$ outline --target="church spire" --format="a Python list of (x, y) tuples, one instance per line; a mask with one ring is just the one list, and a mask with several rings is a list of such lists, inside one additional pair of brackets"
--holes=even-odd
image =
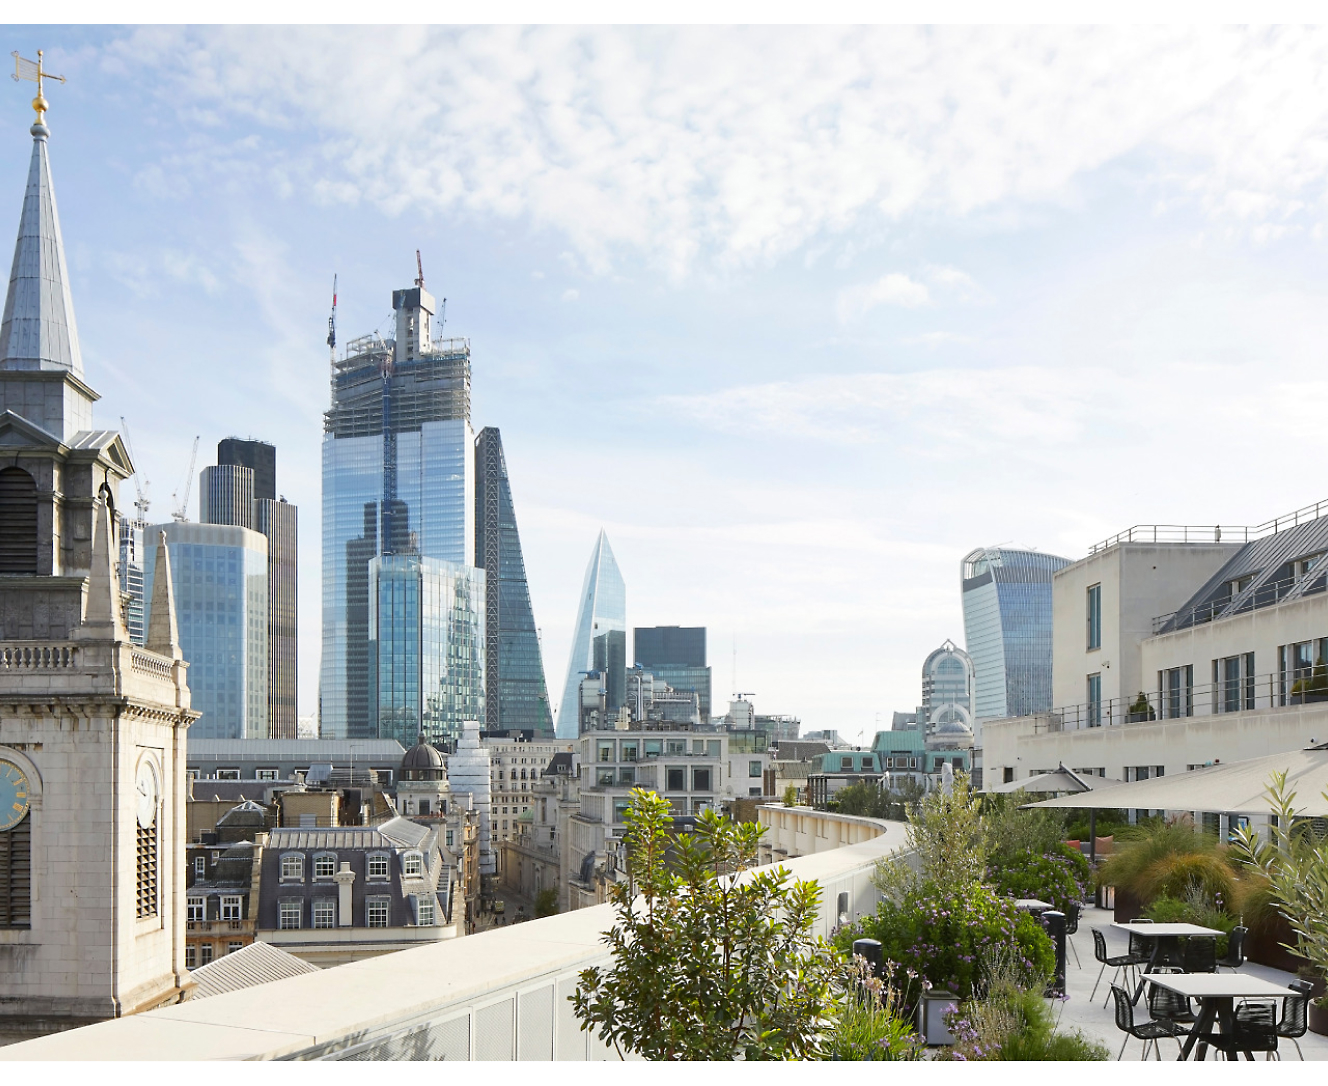
[(38, 119), (30, 129), (34, 142), (20, 224), (0, 331), (0, 370), (64, 370), (81, 379), (83, 368), (47, 150), (49, 131), (45, 123), (47, 103), (42, 94), (42, 79), (60, 78), (41, 71), (40, 64), (18, 59), (15, 78), (26, 78), (38, 82), (38, 95), (33, 103)]

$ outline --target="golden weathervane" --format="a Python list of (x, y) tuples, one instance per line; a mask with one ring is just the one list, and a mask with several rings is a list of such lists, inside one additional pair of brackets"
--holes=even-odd
[(37, 95), (31, 103), (37, 115), (36, 124), (44, 126), (44, 114), (50, 106), (42, 93), (44, 79), (53, 79), (65, 83), (64, 77), (45, 72), (42, 67), (43, 50), (38, 50), (36, 62), (21, 57), (17, 51), (12, 52), (16, 65), (15, 72), (12, 77), (16, 82), (25, 79), (37, 83)]

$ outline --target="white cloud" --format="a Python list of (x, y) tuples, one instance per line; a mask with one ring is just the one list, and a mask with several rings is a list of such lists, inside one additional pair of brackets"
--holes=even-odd
[[(390, 212), (420, 211), (516, 220), (559, 235), (587, 268), (606, 272), (620, 251), (640, 253), (677, 276), (704, 262), (719, 269), (769, 262), (823, 235), (878, 237), (912, 214), (965, 215), (1028, 203), (1074, 201), (1081, 177), (1120, 161), (1165, 204), (1190, 203), (1215, 221), (1264, 239), (1317, 226), (1324, 216), (1328, 147), (1328, 30), (1291, 28), (916, 28), (576, 29), (567, 27), (282, 29), (280, 50), (266, 28), (137, 30), (103, 54), (107, 72), (122, 70), (126, 56), (159, 72), (161, 103), (194, 120), (167, 171), (240, 171), (229, 160), (255, 163), (321, 201), (372, 202)], [(227, 144), (226, 125), (244, 130)]]
[(908, 308), (916, 308), (930, 303), (930, 296), (926, 286), (901, 273), (888, 273), (873, 283), (849, 287), (840, 292), (836, 304), (837, 315), (841, 323), (847, 323), (863, 316), (872, 309), (882, 305), (892, 305)]
[(564, 291), (561, 297), (562, 301), (567, 302), (573, 302), (579, 299), (579, 291), (573, 288), (569, 288)]

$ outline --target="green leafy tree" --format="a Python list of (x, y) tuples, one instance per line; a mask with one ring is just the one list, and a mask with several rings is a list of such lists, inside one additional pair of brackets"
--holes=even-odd
[(549, 887), (542, 890), (537, 894), (534, 905), (534, 914), (536, 918), (555, 915), (559, 912), (558, 892), (556, 887)]
[(635, 788), (628, 818), (626, 880), (610, 889), (616, 924), (603, 937), (613, 958), (611, 967), (584, 970), (572, 1000), (583, 1030), (597, 1030), (601, 1041), (652, 1060), (819, 1059), (840, 1009), (842, 963), (825, 941), (812, 933), (819, 914), (820, 888), (814, 882), (792, 881), (784, 867), (754, 870), (762, 827), (753, 823), (734, 824), (708, 810), (699, 817), (695, 833), (673, 835), (670, 804), (653, 792)]
[(886, 789), (883, 785), (868, 781), (860, 781), (838, 791), (828, 806), (839, 813), (850, 815), (886, 819), (904, 819), (909, 806), (921, 799), (922, 789), (912, 778), (902, 780), (899, 790)]
[(912, 856), (904, 855), (878, 862), (874, 883), (888, 896), (900, 901), (922, 883), (929, 883), (943, 892), (962, 891), (981, 882), (986, 868), (988, 844), (977, 795), (973, 791), (967, 774), (958, 772), (949, 790), (938, 788), (927, 795), (909, 812), (908, 843)]

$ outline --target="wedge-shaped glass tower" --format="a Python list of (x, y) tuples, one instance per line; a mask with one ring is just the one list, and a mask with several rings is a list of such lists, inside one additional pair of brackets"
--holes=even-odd
[(580, 681), (585, 673), (594, 669), (594, 639), (610, 630), (626, 631), (625, 585), (605, 533), (601, 530), (594, 548), (584, 581), (557, 727), (557, 738), (575, 738), (579, 731), (579, 695)]

